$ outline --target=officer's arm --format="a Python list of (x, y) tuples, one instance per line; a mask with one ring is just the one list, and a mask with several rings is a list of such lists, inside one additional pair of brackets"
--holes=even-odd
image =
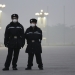
[(42, 40), (42, 35), (43, 37), (42, 32), (42, 30), (40, 30), (40, 34), (41, 32), (40, 36), (40, 40)]
[(26, 35), (28, 31), (28, 30), (27, 28), (24, 34), (24, 37), (27, 41), (27, 35)]
[(8, 25), (5, 30), (4, 39), (4, 45), (7, 46), (9, 41), (9, 36)]

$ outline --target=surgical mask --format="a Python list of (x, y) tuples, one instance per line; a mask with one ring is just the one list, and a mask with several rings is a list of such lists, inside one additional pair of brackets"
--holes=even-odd
[(11, 20), (15, 23), (19, 20), (16, 19)]
[(30, 24), (30, 26), (34, 27), (36, 25), (34, 24)]

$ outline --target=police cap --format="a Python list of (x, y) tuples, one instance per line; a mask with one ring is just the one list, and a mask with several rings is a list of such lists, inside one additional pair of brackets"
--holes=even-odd
[(30, 18), (30, 23), (37, 23), (37, 19), (33, 18), (31, 20)]
[(11, 17), (11, 19), (16, 18), (18, 19), (19, 18), (18, 14), (12, 14)]

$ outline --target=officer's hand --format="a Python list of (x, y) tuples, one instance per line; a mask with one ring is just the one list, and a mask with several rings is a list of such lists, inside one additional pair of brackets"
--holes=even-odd
[(21, 48), (23, 48), (22, 46)]
[(22, 49), (24, 46), (23, 44)]
[(5, 44), (5, 47), (8, 47), (8, 44)]
[(25, 44), (23, 42), (22, 48), (23, 48)]
[(23, 48), (22, 46), (21, 48)]

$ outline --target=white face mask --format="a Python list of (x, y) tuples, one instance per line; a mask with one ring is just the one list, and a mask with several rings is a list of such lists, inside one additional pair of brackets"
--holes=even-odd
[(33, 27), (36, 25), (32, 23), (32, 24), (29, 25)]
[(16, 19), (11, 20), (15, 23), (19, 20)]

